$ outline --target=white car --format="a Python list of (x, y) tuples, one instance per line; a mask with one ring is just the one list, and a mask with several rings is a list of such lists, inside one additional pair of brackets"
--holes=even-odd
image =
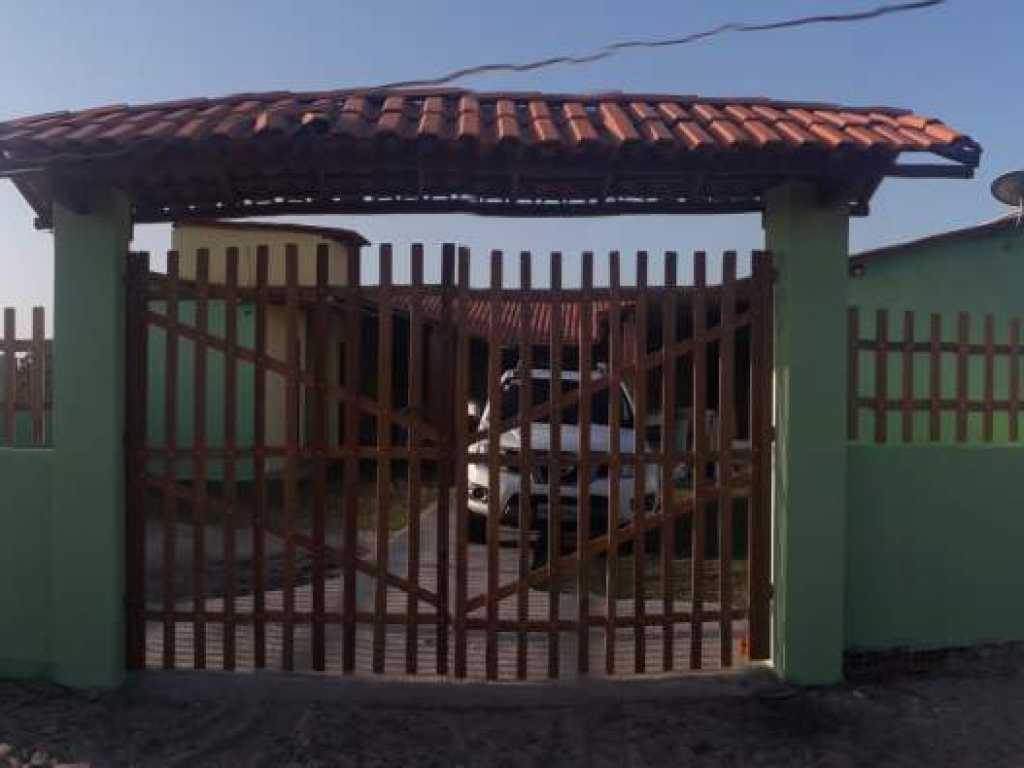
[[(557, 484), (552, 488), (546, 454), (552, 448), (549, 418), (531, 421), (530, 431), (531, 467), (530, 491), (534, 532), (546, 531), (550, 493), (557, 492), (560, 500), (560, 518), (567, 527), (576, 525), (579, 486), (578, 466), (567, 459), (563, 460)], [(590, 448), (595, 460), (591, 462), (590, 503), (591, 534), (595, 535), (607, 531), (607, 515), (610, 484), (607, 464), (595, 461), (602, 455), (606, 460), (610, 445), (609, 408), (609, 387), (593, 394), (591, 406)], [(480, 417), (478, 428), (486, 429), (496, 414), (496, 405), (500, 406), (501, 421), (517, 420), (519, 415), (519, 395), (524, 384), (528, 383), (532, 391), (531, 403), (535, 405), (549, 402), (552, 377), (549, 369), (532, 369), (528, 382), (524, 382), (519, 371), (508, 370), (501, 377), (501, 404), (487, 402)], [(619, 487), (619, 520), (622, 525), (633, 519), (636, 479), (632, 459), (637, 441), (634, 425), (634, 406), (632, 397), (626, 386), (620, 386), (621, 407), (620, 412), (619, 448), (622, 459)], [(499, 482), (500, 538), (505, 541), (517, 538), (521, 481), (518, 467), (502, 466)], [(472, 539), (482, 540), (489, 508), (489, 470), (485, 463), (470, 462), (468, 466), (468, 507), (475, 522), (470, 529)], [(560, 441), (563, 454), (580, 454), (580, 434), (577, 405), (563, 408)], [(645, 511), (657, 510), (660, 494), (660, 471), (656, 464), (645, 464), (644, 471)], [(521, 429), (517, 425), (500, 434), (500, 447), (506, 461), (523, 447)], [(563, 371), (560, 376), (563, 393), (579, 388), (579, 371)], [(470, 445), (469, 453), (486, 456), (489, 442), (485, 439)], [(607, 374), (601, 368), (591, 373), (593, 380), (603, 380)]]

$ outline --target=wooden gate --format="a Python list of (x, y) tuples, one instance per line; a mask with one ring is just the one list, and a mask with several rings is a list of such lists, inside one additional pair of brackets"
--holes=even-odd
[(771, 268), (767, 254), (753, 253), (750, 278), (737, 279), (737, 257), (730, 251), (710, 265), (702, 252), (680, 267), (676, 253), (664, 254), (664, 278), (649, 285), (646, 252), (624, 265), (615, 251), (601, 267), (608, 277), (595, 284), (594, 257), (585, 252), (566, 276), (562, 254), (551, 254), (548, 278), (535, 287), (531, 254), (520, 254), (518, 281), (505, 280), (503, 254), (491, 252), (488, 281), (472, 283), (470, 250), (447, 244), (435, 261), (414, 245), (396, 281), (391, 246), (382, 245), (372, 281), (363, 279), (358, 252), (336, 271), (327, 250), (196, 251), (186, 276), (178, 253), (169, 253), (166, 273), (151, 271), (147, 254), (129, 258), (128, 385), (128, 659), (130, 667), (273, 668), (509, 679), (723, 668), (768, 656)]

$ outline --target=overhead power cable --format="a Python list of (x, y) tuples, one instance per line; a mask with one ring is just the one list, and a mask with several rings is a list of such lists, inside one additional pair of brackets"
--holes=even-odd
[(943, 4), (947, 0), (917, 0), (913, 2), (885, 4), (866, 11), (816, 15), (756, 24), (731, 22), (676, 38), (647, 40), (643, 39), (616, 42), (605, 46), (591, 53), (577, 56), (562, 55), (524, 63), (503, 63), (479, 65), (456, 70), (435, 78), (395, 82), (377, 86), (382, 89), (420, 87), (445, 85), (470, 76), (501, 72), (527, 72), (560, 65), (582, 65), (609, 58), (623, 51), (641, 48), (659, 48), (686, 45), (729, 33), (761, 32), (829, 23), (848, 23), (866, 21), (892, 14), (919, 10)]

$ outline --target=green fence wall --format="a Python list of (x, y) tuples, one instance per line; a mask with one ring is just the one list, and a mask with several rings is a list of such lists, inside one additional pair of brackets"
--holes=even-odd
[(0, 449), (0, 559), (0, 651), (0, 677), (44, 677), (50, 674), (52, 624), (50, 535), (53, 451), (45, 449)]
[(887, 649), (901, 646), (938, 647), (1024, 639), (1024, 612), (1020, 606), (1021, 565), (1024, 560), (1024, 450), (1018, 447), (948, 446), (850, 446), (848, 450), (847, 495), (848, 516), (846, 594), (846, 645), (848, 649)]
[[(859, 308), (861, 338), (876, 338), (876, 310), (888, 310), (888, 338), (891, 345), (903, 341), (904, 312), (914, 312), (914, 338), (920, 341), (929, 339), (931, 313), (941, 314), (943, 341), (957, 340), (957, 314), (964, 311), (970, 315), (970, 343), (981, 344), (984, 340), (985, 315), (993, 315), (996, 344), (1008, 342), (1011, 321), (1024, 315), (1024, 229), (1010, 224), (970, 230), (950, 236), (886, 249), (878, 255), (854, 258), (853, 275), (848, 284), (849, 305)], [(984, 357), (971, 354), (968, 366), (968, 399), (979, 403), (984, 395)], [(859, 357), (859, 394), (870, 397), (874, 395), (875, 367), (874, 352), (862, 351)], [(956, 397), (956, 355), (948, 351), (941, 356), (942, 398)], [(921, 399), (929, 395), (929, 355), (915, 354), (914, 394)], [(888, 397), (899, 398), (902, 391), (902, 361), (900, 351), (888, 355)], [(1010, 379), (1006, 356), (995, 357), (995, 400), (1007, 399)], [(993, 444), (1008, 443), (1009, 421), (1006, 412), (995, 413)], [(969, 414), (967, 443), (983, 443), (982, 413)], [(943, 414), (940, 444), (955, 443), (955, 415), (949, 411)], [(861, 443), (873, 440), (874, 415), (864, 409), (859, 414)], [(928, 442), (928, 415), (921, 412), (915, 416), (913, 442)], [(900, 413), (888, 414), (888, 443), (898, 443), (901, 438)]]

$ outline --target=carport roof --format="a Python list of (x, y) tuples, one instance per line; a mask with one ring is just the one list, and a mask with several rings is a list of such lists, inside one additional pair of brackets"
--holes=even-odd
[[(886, 176), (970, 177), (980, 158), (980, 145), (942, 122), (901, 109), (774, 101), (763, 98), (705, 98), (687, 95), (605, 93), (601, 94), (484, 93), (438, 89), (398, 91), (346, 90), (306, 93), (276, 92), (133, 106), (120, 105), (28, 117), (0, 123), (0, 175), (11, 177), (47, 227), (55, 194), (74, 206), (85, 187), (102, 182), (129, 190), (138, 222), (290, 213), (463, 212), (503, 215), (602, 215), (622, 213), (733, 212), (761, 210), (763, 192), (789, 178), (816, 181), (823, 194), (850, 204), (852, 212), (863, 212), (878, 183)], [(946, 162), (903, 166), (896, 161), (903, 152), (928, 153)]]

